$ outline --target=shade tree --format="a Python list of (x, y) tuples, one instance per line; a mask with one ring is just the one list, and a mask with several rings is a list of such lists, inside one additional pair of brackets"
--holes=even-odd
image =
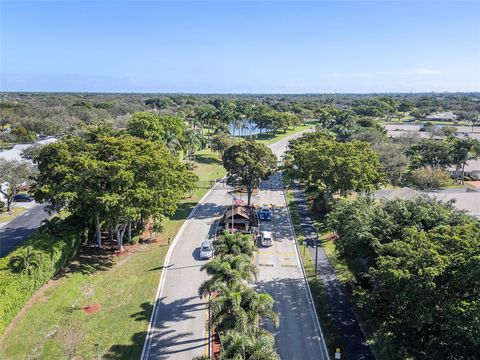
[(248, 205), (251, 205), (251, 197), (255, 188), (258, 187), (261, 180), (265, 180), (274, 173), (277, 167), (277, 159), (272, 150), (263, 144), (252, 141), (242, 141), (229, 147), (225, 152), (223, 158), (223, 165), (227, 171), (227, 184), (234, 186), (243, 186), (246, 188)]

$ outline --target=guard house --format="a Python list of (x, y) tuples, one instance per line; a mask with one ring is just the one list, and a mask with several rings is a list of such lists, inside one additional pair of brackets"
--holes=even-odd
[(236, 232), (247, 233), (256, 233), (258, 226), (258, 220), (256, 214), (255, 208), (246, 206), (240, 206), (238, 205), (233, 207), (229, 207), (221, 219), (219, 223), (218, 231), (220, 232), (224, 230)]

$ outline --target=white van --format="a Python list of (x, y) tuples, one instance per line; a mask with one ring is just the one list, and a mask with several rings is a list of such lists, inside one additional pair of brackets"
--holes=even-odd
[(273, 237), (271, 232), (269, 231), (262, 231), (261, 234), (261, 245), (267, 247), (269, 247), (273, 245)]

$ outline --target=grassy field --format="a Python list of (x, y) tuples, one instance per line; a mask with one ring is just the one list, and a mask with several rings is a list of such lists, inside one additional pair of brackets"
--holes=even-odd
[(400, 119), (393, 119), (390, 121), (382, 121), (378, 122), (382, 125), (407, 124), (409, 124), (422, 125), (426, 123), (430, 123), (436, 125), (440, 125), (461, 126), (471, 126), (471, 123), (469, 123), (464, 121), (452, 122), (454, 121), (428, 120), (423, 120), (413, 121), (413, 119), (408, 117), (406, 117), (399, 120)]
[(19, 207), (14, 206), (16, 207), (12, 207), (10, 212), (0, 210), (0, 223), (3, 223), (8, 222), (12, 220), (16, 217), (27, 211), (27, 209), (23, 207), (19, 206)]
[(257, 137), (257, 141), (266, 145), (269, 145), (284, 138), (288, 136), (299, 132), (310, 128), (314, 126), (313, 123), (308, 123), (305, 125), (301, 125), (287, 131), (287, 132), (283, 133), (283, 132), (279, 133), (274, 137), (267, 136), (266, 134), (258, 134)]
[[(95, 359), (97, 348), (99, 356), (104, 359), (138, 359), (141, 353), (156, 291), (169, 241), (173, 239), (193, 207), (207, 191), (211, 180), (222, 178), (226, 174), (217, 156), (208, 150), (202, 150), (196, 154), (196, 162), (194, 171), (199, 177), (199, 185), (192, 195), (181, 203), (175, 215), (165, 221), (160, 241), (156, 243), (127, 247), (127, 253), (118, 257), (112, 256), (96, 257), (92, 259), (78, 259), (71, 264), (66, 275), (51, 281), (39, 291), (35, 295), (23, 310), (23, 315), (15, 320), (11, 330), (0, 342), (0, 359), (65, 359), (75, 353), (75, 359)], [(88, 316), (81, 308), (90, 304), (100, 304), (100, 310)], [(287, 133), (265, 141), (265, 143), (272, 143), (284, 137), (307, 128), (302, 126)]]
[[(71, 270), (67, 275), (46, 285), (33, 299), (33, 304), (6, 337), (0, 349), (0, 359), (67, 359), (70, 351), (74, 351), (77, 359), (91, 359), (95, 357), (95, 344), (99, 344), (98, 349), (99, 355), (105, 359), (138, 359), (141, 352), (164, 259), (168, 249), (168, 238), (173, 238), (192, 208), (207, 191), (210, 180), (223, 177), (225, 173), (217, 157), (206, 149), (197, 154), (195, 172), (200, 177), (199, 186), (190, 199), (185, 199), (174, 216), (165, 222), (165, 229), (162, 235), (163, 241), (156, 243), (132, 246), (126, 254), (118, 257), (110, 256), (96, 258), (94, 263), (84, 259), (74, 266), (70, 266)], [(81, 308), (92, 303), (98, 303), (101, 307), (99, 311), (88, 316)]]

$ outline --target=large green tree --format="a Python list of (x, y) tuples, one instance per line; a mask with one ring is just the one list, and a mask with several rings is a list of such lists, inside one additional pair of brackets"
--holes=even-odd
[(368, 143), (359, 141), (345, 142), (336, 141), (332, 134), (324, 131), (319, 131), (314, 133), (306, 134), (301, 138), (291, 141), (285, 159), (285, 173), (288, 178), (301, 180), (306, 183), (308, 187), (317, 191), (326, 197), (327, 202), (336, 192), (343, 196), (353, 192), (370, 192), (377, 188), (383, 180), (383, 176), (378, 155)]
[(15, 196), (19, 191), (22, 185), (31, 184), (31, 177), (36, 173), (31, 163), (25, 161), (11, 160), (0, 159), (0, 192), (6, 199), (7, 211), (10, 211), (11, 205)]
[(277, 166), (277, 160), (271, 149), (263, 144), (250, 141), (243, 141), (229, 147), (225, 152), (223, 158), (223, 164), (228, 173), (227, 176), (227, 183), (234, 186), (244, 186), (247, 191), (248, 205), (251, 205), (251, 197), (254, 190), (259, 184), (261, 180), (266, 180), (269, 176), (273, 174)]
[(350, 262), (360, 262), (363, 266), (350, 267), (355, 271), (354, 291), (357, 305), (363, 309), (377, 329), (376, 338), (381, 358), (398, 359), (414, 358), (463, 359), (475, 359), (480, 342), (480, 244), (480, 222), (457, 209), (450, 203), (444, 203), (425, 197), (419, 197), (407, 201), (398, 199), (381, 204), (363, 196), (340, 201), (329, 215), (329, 225), (338, 235), (335, 245), (340, 256)]
[(96, 227), (97, 241), (100, 246), (100, 229), (105, 226), (116, 233), (118, 247), (122, 249), (125, 231), (134, 223), (151, 217), (158, 225), (164, 216), (173, 214), (182, 196), (194, 187), (196, 176), (186, 170), (185, 166), (174, 157), (163, 144), (144, 140), (128, 135), (100, 134), (89, 134), (85, 138), (71, 137), (43, 147), (35, 156), (34, 160), (38, 165), (39, 173), (35, 179), (35, 197), (41, 200), (48, 201), (56, 208), (65, 207), (83, 218), (92, 226)]
[(182, 142), (185, 130), (185, 119), (179, 116), (167, 115), (163, 115), (153, 112), (138, 112), (133, 115), (127, 124), (127, 130), (129, 134), (144, 139), (155, 141), (164, 141), (167, 134), (173, 135), (181, 142)]

